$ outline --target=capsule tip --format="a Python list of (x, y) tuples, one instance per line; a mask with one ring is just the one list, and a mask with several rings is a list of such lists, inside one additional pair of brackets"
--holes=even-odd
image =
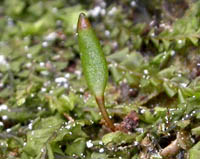
[(91, 25), (88, 19), (84, 13), (80, 13), (78, 21), (78, 24), (77, 28), (78, 30), (87, 29), (91, 27)]

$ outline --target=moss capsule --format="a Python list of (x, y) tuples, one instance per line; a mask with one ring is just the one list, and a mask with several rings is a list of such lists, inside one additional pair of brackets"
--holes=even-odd
[(92, 93), (95, 97), (98, 105), (103, 117), (110, 129), (114, 131), (115, 128), (113, 124), (109, 118), (106, 110), (104, 104), (104, 91), (107, 83), (108, 77), (108, 70), (106, 60), (103, 53), (100, 43), (94, 31), (91, 26), (91, 25), (89, 21), (83, 13), (81, 13), (79, 17), (77, 29), (78, 33), (78, 39), (79, 47), (81, 55), (81, 61), (84, 75), (89, 88)]

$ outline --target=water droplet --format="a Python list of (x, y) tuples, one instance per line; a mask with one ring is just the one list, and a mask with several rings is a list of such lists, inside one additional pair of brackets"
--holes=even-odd
[(187, 87), (187, 83), (181, 83), (179, 84), (183, 87)]
[(30, 124), (29, 122), (28, 129), (32, 130), (32, 128), (33, 124), (31, 122)]
[(0, 121), (0, 126), (4, 126), (3, 122)]
[(4, 55), (0, 55), (0, 65), (4, 65), (5, 67), (9, 67), (9, 64), (6, 59)]
[(41, 88), (41, 92), (46, 92), (47, 89), (43, 87)]
[(178, 44), (182, 44), (184, 42), (182, 40), (178, 40)]
[(117, 8), (115, 6), (113, 7), (109, 10), (108, 15), (113, 15), (117, 10)]
[(1, 105), (0, 106), (0, 111), (5, 110), (9, 109), (8, 108), (7, 105), (3, 104)]
[(85, 158), (85, 156), (82, 152), (81, 155), (81, 157)]
[(155, 35), (154, 31), (153, 33), (152, 31), (151, 36), (154, 37)]
[(137, 5), (135, 1), (131, 1), (130, 5), (133, 7), (135, 7)]
[(31, 59), (32, 58), (32, 54), (28, 53), (27, 56), (27, 58)]
[(81, 88), (78, 90), (82, 93), (85, 91), (83, 90), (85, 89)]
[(29, 47), (26, 45), (24, 48), (25, 51), (29, 51)]
[(174, 56), (176, 52), (173, 50), (171, 52), (171, 56)]
[(49, 93), (52, 94), (53, 94), (53, 90), (50, 90)]
[(101, 9), (100, 15), (101, 14), (103, 17), (106, 13), (106, 10), (105, 9)]
[(39, 64), (42, 68), (43, 66), (44, 68), (45, 64), (44, 62), (40, 62)]
[(55, 80), (55, 81), (58, 85), (59, 86), (63, 85), (66, 89), (68, 86), (67, 79), (64, 77), (57, 77)]
[(71, 130), (71, 126), (69, 125), (68, 124), (65, 128), (69, 130), (70, 128)]
[(98, 152), (103, 153), (104, 152), (104, 148), (102, 148), (98, 150), (100, 151)]
[(37, 106), (37, 110), (41, 111), (42, 109), (43, 108), (39, 106), (38, 108)]
[(41, 71), (40, 73), (45, 76), (49, 75), (49, 72), (47, 71)]
[(49, 34), (44, 38), (46, 41), (54, 41), (57, 37), (57, 33), (55, 32), (53, 32)]
[(3, 115), (2, 118), (2, 120), (7, 120), (8, 118), (8, 116), (7, 115)]
[(107, 30), (106, 29), (105, 34), (108, 38), (110, 36), (110, 32), (111, 31)]
[(42, 45), (45, 49), (48, 45), (48, 42), (46, 41), (45, 40), (42, 44)]
[(31, 61), (30, 63), (29, 61), (25, 66), (28, 68), (30, 68), (32, 65)]
[(68, 73), (66, 73), (65, 76), (65, 78), (70, 78), (70, 74)]
[(143, 71), (145, 75), (149, 74), (149, 71), (146, 69)]
[(86, 146), (89, 148), (93, 147), (93, 144), (91, 140), (90, 140), (86, 142)]
[(41, 152), (44, 152), (44, 149), (42, 147)]

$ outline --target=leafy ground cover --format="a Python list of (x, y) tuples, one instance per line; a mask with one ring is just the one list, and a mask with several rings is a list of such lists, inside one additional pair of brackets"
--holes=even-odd
[[(0, 4), (0, 128), (0, 159), (69, 159), (73, 158), (100, 159), (160, 159), (164, 158), (189, 159), (198, 159), (200, 154), (200, 64), (199, 44), (200, 32), (200, 2), (189, 0), (155, 0), (149, 1), (141, 0), (135, 1), (123, 0), (109, 1), (97, 0), (93, 1), (89, 0), (47, 0), (43, 1), (35, 0), (2, 0)], [(82, 73), (76, 31), (78, 17), (81, 12), (87, 13), (100, 40), (108, 63), (109, 79), (105, 92), (106, 108), (119, 131), (111, 132), (105, 125), (97, 106), (94, 98), (89, 91)]]

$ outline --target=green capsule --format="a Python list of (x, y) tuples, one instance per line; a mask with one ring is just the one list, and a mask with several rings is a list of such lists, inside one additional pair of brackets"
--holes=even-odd
[(104, 92), (106, 85), (108, 77), (108, 70), (106, 60), (103, 53), (100, 43), (93, 30), (88, 20), (85, 16), (84, 14), (80, 14), (79, 20), (78, 23), (78, 41), (81, 54), (81, 60), (84, 74), (88, 85), (91, 92), (96, 96), (102, 96)]
[(99, 41), (93, 29), (92, 28), (90, 23), (83, 13), (81, 13), (79, 17), (77, 29), (78, 33), (78, 39), (79, 47), (81, 55), (81, 61), (84, 75), (89, 88), (93, 95), (95, 96), (97, 103), (104, 118), (111, 130), (114, 130), (114, 126), (109, 118), (104, 105), (104, 91), (107, 83), (108, 77), (108, 72), (107, 63)]

